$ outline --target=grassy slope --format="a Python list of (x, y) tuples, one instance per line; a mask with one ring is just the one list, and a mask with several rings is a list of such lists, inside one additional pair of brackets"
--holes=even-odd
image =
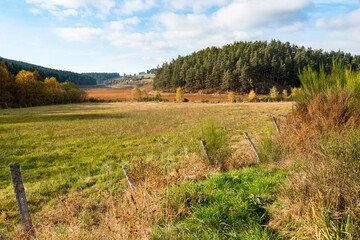
[(121, 168), (122, 163), (130, 165), (141, 158), (161, 166), (169, 158), (173, 165), (183, 164), (184, 147), (188, 147), (189, 155), (199, 154), (200, 119), (205, 119), (212, 116), (217, 124), (223, 126), (230, 136), (234, 148), (247, 151), (249, 148), (241, 133), (246, 130), (255, 141), (264, 135), (272, 126), (269, 115), (285, 115), (291, 108), (291, 103), (253, 104), (206, 104), (143, 103), (104, 103), (102, 104), (80, 104), (38, 107), (23, 109), (0, 110), (0, 212), (6, 212), (6, 218), (2, 218), (0, 223), (2, 227), (11, 225), (18, 220), (17, 213), (17, 208), (12, 191), (11, 181), (8, 168), (8, 163), (20, 162), (24, 182), (30, 204), (30, 210), (34, 212), (51, 203), (56, 196), (63, 195), (69, 191), (80, 187), (85, 191), (96, 196), (96, 191), (110, 186), (115, 189), (124, 187), (126, 183)]

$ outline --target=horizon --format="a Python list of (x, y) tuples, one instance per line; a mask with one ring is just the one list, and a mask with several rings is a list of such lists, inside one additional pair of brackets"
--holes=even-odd
[(123, 1), (105, 0), (100, 2), (89, 0), (60, 1), (56, 0), (26, 0), (20, 1), (0, 0), (0, 26), (5, 34), (0, 39), (0, 55), (4, 58), (55, 69), (81, 73), (90, 72), (116, 72), (120, 74), (136, 74), (156, 67), (175, 58), (179, 55), (185, 56), (208, 47), (218, 47), (240, 41), (270, 41), (274, 39), (293, 44), (328, 51), (341, 51), (355, 55), (360, 55), (359, 37), (360, 29), (360, 2), (349, 0), (280, 0), (275, 2), (267, 0), (256, 1), (248, 0), (175, 1), (161, 0), (127, 0)]

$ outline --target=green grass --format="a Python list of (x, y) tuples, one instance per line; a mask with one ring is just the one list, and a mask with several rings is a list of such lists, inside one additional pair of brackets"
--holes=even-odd
[(154, 239), (277, 239), (277, 233), (267, 229), (265, 226), (270, 220), (270, 216), (265, 207), (274, 201), (277, 188), (287, 175), (283, 172), (276, 172), (255, 168), (246, 168), (241, 170), (220, 174), (201, 182), (186, 182), (174, 188), (169, 191), (169, 201), (168, 205), (173, 208), (176, 213), (181, 209), (186, 209), (175, 220), (173, 225), (170, 226), (166, 225), (153, 230)]
[(0, 213), (6, 212), (7, 217), (0, 220), (0, 229), (7, 227), (11, 229), (14, 223), (19, 222), (16, 203), (14, 197), (8, 165), (15, 162), (20, 163), (24, 183), (31, 213), (41, 210), (44, 206), (51, 205), (54, 199), (80, 188), (92, 198), (102, 201), (97, 193), (101, 189), (121, 189), (127, 186), (121, 167), (124, 163), (130, 166), (141, 159), (163, 167), (165, 162), (171, 162), (170, 168), (179, 164), (187, 164), (184, 160), (184, 148), (187, 148), (190, 156), (201, 153), (199, 142), (201, 136), (200, 119), (207, 119), (212, 117), (215, 123), (228, 133), (229, 139), (229, 145), (236, 151), (248, 151), (249, 147), (243, 137), (242, 132), (246, 131), (253, 137), (255, 142), (272, 126), (269, 114), (284, 116), (291, 108), (291, 104), (287, 103), (265, 104), (224, 104), (182, 103), (178, 104), (168, 103), (87, 103), (15, 109), (0, 109)]

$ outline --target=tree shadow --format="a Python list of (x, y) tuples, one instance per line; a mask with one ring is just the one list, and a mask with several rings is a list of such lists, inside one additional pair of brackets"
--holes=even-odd
[(4, 118), (0, 118), (0, 124), (4, 124), (29, 123), (44, 122), (65, 121), (72, 121), (87, 120), (108, 119), (120, 119), (125, 117), (123, 113), (96, 113), (92, 114), (66, 114), (44, 115), (27, 115), (8, 117)]

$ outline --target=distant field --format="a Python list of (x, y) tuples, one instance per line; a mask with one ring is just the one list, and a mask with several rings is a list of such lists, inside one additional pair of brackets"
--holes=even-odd
[[(111, 88), (107, 88), (105, 89), (89, 89), (85, 90), (87, 93), (89, 98), (103, 99), (105, 100), (109, 99), (116, 100), (116, 99), (121, 100), (131, 100), (131, 93), (132, 89), (128, 88), (128, 89), (121, 88), (123, 89)], [(214, 102), (219, 101), (223, 101), (221, 102), (227, 101), (227, 94), (184, 94), (184, 97), (191, 101), (199, 102), (203, 100), (214, 101)], [(174, 93), (163, 93), (162, 92), (161, 97), (170, 101), (174, 101), (176, 94)], [(149, 97), (154, 96), (150, 93), (153, 93), (151, 87), (147, 87), (147, 92), (150, 92)], [(247, 96), (243, 95), (242, 97), (244, 100)], [(240, 96), (236, 96), (237, 99)]]
[[(238, 104), (222, 103), (218, 104), (202, 103), (154, 103), (118, 102), (116, 103), (92, 103), (46, 106), (29, 108), (0, 110), (0, 211), (3, 217), (0, 218), (0, 229), (11, 231), (14, 222), (18, 222), (17, 206), (14, 198), (8, 164), (16, 162), (20, 162), (24, 182), (32, 214), (50, 205), (57, 199), (79, 189), (93, 199), (101, 200), (99, 191), (105, 189), (123, 189), (127, 184), (121, 169), (122, 163), (131, 166), (140, 159), (161, 166), (169, 160), (173, 166), (184, 163), (184, 147), (188, 149), (190, 156), (201, 154), (199, 143), (201, 137), (200, 128), (200, 121), (213, 117), (215, 123), (225, 129), (229, 136), (232, 148), (242, 154), (246, 152), (253, 157), (248, 144), (243, 137), (243, 131), (247, 131), (256, 144), (273, 127), (270, 116), (284, 117), (290, 110), (293, 103), (244, 103)], [(103, 89), (102, 93), (110, 91), (115, 95), (121, 93), (124, 98), (128, 97), (129, 91), (113, 89)], [(41, 218), (35, 215), (34, 222), (38, 224)]]

